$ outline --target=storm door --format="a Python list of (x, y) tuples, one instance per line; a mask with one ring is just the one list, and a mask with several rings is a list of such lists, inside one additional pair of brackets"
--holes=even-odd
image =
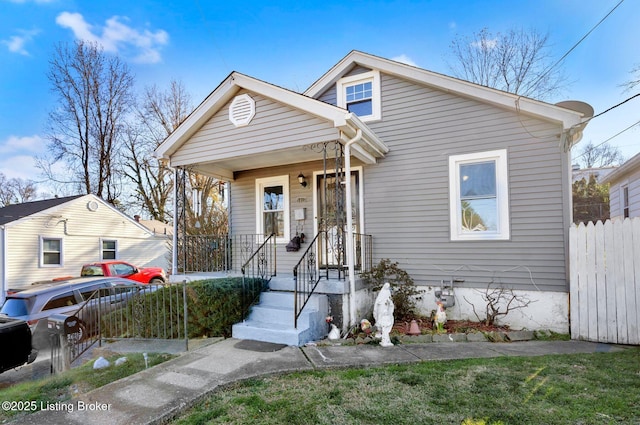
[[(347, 230), (346, 224), (345, 179), (345, 174), (326, 173), (316, 174), (316, 210), (317, 224), (319, 232), (326, 231), (326, 237), (320, 239), (319, 250), (320, 267), (326, 267), (338, 269), (341, 273), (347, 265), (347, 261), (345, 253)], [(352, 209), (353, 225), (353, 234), (359, 234), (361, 229), (360, 186), (360, 170), (351, 170), (350, 181), (352, 198), (348, 205)], [(360, 264), (360, 256), (356, 254), (356, 265)]]

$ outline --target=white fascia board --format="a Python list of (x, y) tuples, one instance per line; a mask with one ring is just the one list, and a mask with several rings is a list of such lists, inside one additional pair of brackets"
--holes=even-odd
[(583, 122), (583, 117), (581, 113), (557, 106), (473, 83), (413, 66), (356, 51), (352, 51), (344, 58), (303, 93), (311, 97), (316, 97), (342, 77), (345, 72), (355, 64), (403, 78), (438, 89), (508, 108), (518, 110), (548, 120), (562, 123), (564, 130)]
[(169, 159), (170, 157), (187, 139), (207, 122), (216, 111), (236, 94), (239, 89), (234, 81), (236, 73), (232, 73), (189, 115), (185, 121), (178, 126), (155, 150), (155, 157)]
[(333, 122), (336, 126), (343, 121), (346, 110), (292, 91), (252, 78), (242, 74), (235, 74), (235, 80), (236, 84), (245, 89), (257, 93), (288, 105), (292, 107)]
[(352, 154), (361, 161), (366, 164), (376, 164), (377, 161), (375, 157), (368, 152), (359, 144), (355, 143), (351, 147)]
[(340, 129), (349, 139), (355, 136), (357, 128), (362, 131), (362, 140), (380, 157), (384, 156), (385, 154), (389, 152), (389, 148), (378, 137), (374, 132), (355, 115), (352, 113), (347, 113), (345, 116), (346, 125)]
[(620, 179), (624, 177), (629, 174), (633, 173), (636, 169), (640, 169), (640, 153), (638, 153), (615, 170), (603, 177), (600, 181), (602, 183), (611, 183)]

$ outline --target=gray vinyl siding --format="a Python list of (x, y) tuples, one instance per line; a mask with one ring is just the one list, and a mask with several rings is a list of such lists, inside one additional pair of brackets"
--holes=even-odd
[[(287, 175), (289, 176), (289, 202), (291, 213), (289, 230), (291, 239), (296, 234), (296, 224), (301, 224), (306, 237), (306, 242), (298, 252), (286, 252), (286, 242), (277, 244), (277, 269), (280, 274), (291, 274), (293, 268), (309, 245), (314, 235), (313, 184), (312, 180), (313, 172), (322, 170), (322, 162), (310, 162), (289, 166), (275, 167), (236, 173), (236, 178), (231, 187), (231, 234), (256, 234), (256, 179)], [(307, 208), (304, 223), (296, 223), (293, 216), (293, 210), (299, 208)], [(304, 189), (298, 182), (297, 177), (301, 173), (305, 174), (308, 184)]]
[[(466, 280), (461, 286), (483, 288), (491, 281), (516, 289), (567, 291), (566, 246), (569, 218), (568, 156), (559, 149), (560, 126), (471, 99), (455, 95), (382, 73), (382, 120), (367, 124), (391, 150), (378, 164), (365, 166), (363, 170), (364, 216), (364, 232), (373, 236), (374, 263), (385, 257), (398, 262), (420, 285), (436, 285), (452, 277)], [(449, 156), (487, 151), (507, 149), (509, 185), (510, 241), (451, 241), (449, 219)], [(255, 179), (287, 174), (290, 182), (291, 209), (307, 207), (304, 230), (310, 242), (313, 231), (313, 197), (311, 185), (302, 189), (295, 178), (301, 172), (310, 179), (313, 172), (323, 168), (320, 162), (294, 165), (236, 173), (231, 195), (232, 234), (255, 233)], [(286, 253), (283, 243), (278, 249), (278, 273), (289, 273), (307, 245), (296, 253)], [(334, 86), (318, 96), (319, 100), (335, 104), (336, 94)], [(226, 119), (226, 111), (221, 111), (206, 127), (211, 129), (218, 118)], [(293, 216), (290, 223), (291, 237), (296, 233)], [(318, 139), (311, 137), (302, 143), (309, 144)], [(245, 139), (251, 145), (254, 139)]]
[[(366, 197), (364, 205), (366, 232), (374, 236), (374, 263), (383, 257), (399, 262), (418, 283), (433, 285), (453, 277), (464, 279), (466, 287), (486, 287), (493, 277), (496, 282), (520, 289), (563, 291), (567, 290), (565, 246), (568, 201), (563, 171), (568, 157), (559, 150), (559, 126), (482, 103), (412, 83), (399, 78), (382, 74), (382, 120), (368, 125), (390, 147), (390, 152), (377, 165), (366, 167), (364, 180)], [(448, 156), (507, 148), (508, 162), (510, 218), (511, 235), (508, 241), (450, 241)], [(330, 89), (321, 96), (323, 100), (330, 99), (333, 94)]]
[[(172, 164), (178, 166), (198, 162), (204, 162), (274, 151), (307, 144), (338, 139), (338, 132), (331, 124), (312, 115), (297, 110), (268, 98), (252, 93), (248, 93), (255, 101), (255, 116), (249, 125), (242, 127), (236, 127), (228, 120), (229, 102), (222, 108), (185, 143), (175, 154), (172, 159)], [(247, 92), (242, 90), (239, 94)], [(237, 142), (242, 139), (242, 143)]]

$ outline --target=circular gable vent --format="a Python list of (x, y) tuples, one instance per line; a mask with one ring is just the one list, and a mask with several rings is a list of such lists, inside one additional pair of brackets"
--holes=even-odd
[(244, 94), (235, 97), (229, 108), (229, 120), (237, 127), (245, 126), (249, 124), (255, 115), (255, 102), (248, 94)]
[(87, 206), (88, 210), (93, 211), (97, 211), (99, 207), (99, 205), (97, 201), (89, 201), (87, 204)]

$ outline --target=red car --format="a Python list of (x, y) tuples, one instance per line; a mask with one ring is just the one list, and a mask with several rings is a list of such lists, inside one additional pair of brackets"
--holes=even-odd
[(159, 267), (153, 267), (139, 268), (123, 261), (102, 261), (83, 265), (81, 272), (81, 277), (96, 276), (123, 277), (145, 284), (151, 283), (154, 284), (161, 284), (166, 282), (167, 278), (165, 270)]

